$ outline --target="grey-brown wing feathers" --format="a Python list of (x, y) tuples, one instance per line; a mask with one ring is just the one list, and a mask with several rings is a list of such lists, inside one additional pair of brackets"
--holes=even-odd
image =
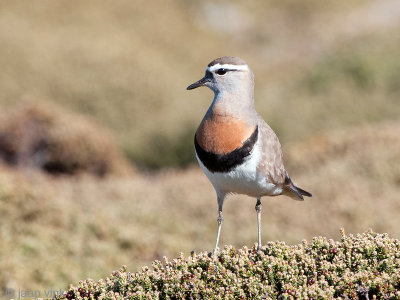
[(291, 197), (292, 199), (301, 201), (304, 200), (304, 196), (311, 197), (312, 194), (296, 186), (289, 177), (284, 167), (280, 142), (274, 132), (264, 120), (258, 115), (258, 125), (262, 146), (262, 158), (259, 167), (259, 171), (266, 175), (268, 182), (270, 182), (283, 187), (282, 194)]
[(283, 164), (283, 160), (280, 142), (274, 132), (264, 120), (260, 117), (258, 117), (259, 136), (261, 140), (262, 154), (261, 160), (258, 167), (261, 174), (265, 174), (268, 182), (280, 185), (284, 183), (286, 172)]

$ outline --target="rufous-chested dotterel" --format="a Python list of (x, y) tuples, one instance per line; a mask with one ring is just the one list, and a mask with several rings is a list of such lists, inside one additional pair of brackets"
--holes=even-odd
[(218, 231), (213, 255), (217, 254), (218, 245), (223, 218), (222, 209), (226, 196), (231, 193), (237, 193), (251, 196), (257, 199), (256, 206), (258, 226), (258, 250), (261, 250), (261, 196), (271, 196), (286, 195), (296, 200), (304, 200), (303, 196), (312, 197), (310, 193), (296, 186), (290, 178), (284, 167), (280, 142), (275, 133), (255, 110), (254, 103), (254, 74), (245, 62), (241, 58), (225, 56), (214, 60), (207, 66), (205, 77), (187, 87), (188, 90), (203, 86), (209, 87), (214, 93), (214, 99), (196, 132), (194, 140), (196, 155), (200, 166), (216, 190), (218, 203)]

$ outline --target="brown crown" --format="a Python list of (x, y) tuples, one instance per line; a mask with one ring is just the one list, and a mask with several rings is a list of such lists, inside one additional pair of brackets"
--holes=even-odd
[(225, 57), (221, 57), (214, 60), (208, 64), (208, 67), (210, 67), (218, 63), (222, 65), (222, 64), (241, 65), (247, 65), (245, 61), (238, 57), (228, 56), (223, 56)]

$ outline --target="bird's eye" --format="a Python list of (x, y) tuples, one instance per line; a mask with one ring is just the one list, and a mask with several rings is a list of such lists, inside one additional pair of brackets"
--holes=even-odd
[(215, 72), (219, 75), (223, 75), (226, 74), (227, 70), (222, 68), (219, 69)]

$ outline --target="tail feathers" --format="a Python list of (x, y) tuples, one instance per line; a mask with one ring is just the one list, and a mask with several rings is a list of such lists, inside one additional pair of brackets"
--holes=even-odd
[(285, 179), (285, 183), (284, 188), (285, 189), (283, 193), (284, 194), (290, 197), (295, 200), (303, 201), (304, 199), (304, 197), (302, 196), (312, 197), (312, 194), (294, 185), (289, 176), (287, 175)]

